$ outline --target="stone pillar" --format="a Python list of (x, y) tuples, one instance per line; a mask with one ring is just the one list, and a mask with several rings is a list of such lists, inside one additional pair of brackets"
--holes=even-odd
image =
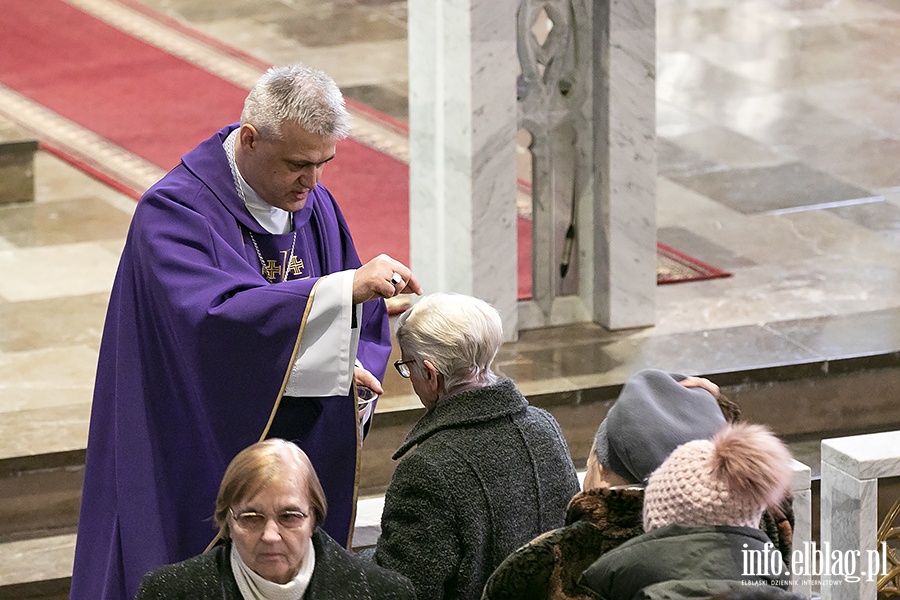
[[(655, 0), (522, 0), (518, 18), (519, 55), (522, 73), (519, 86), (520, 126), (531, 134), (533, 229), (533, 299), (520, 304), (520, 329), (594, 320), (612, 330), (644, 326), (655, 323), (656, 263), (656, 212), (655, 57), (656, 53)], [(567, 254), (568, 235), (574, 231), (574, 252)], [(535, 35), (535, 30), (550, 31), (544, 40)]]
[(443, 0), (409, 2), (410, 226), (411, 267), (427, 292), (452, 291), (478, 296), (495, 306), (503, 317), (506, 340), (517, 338), (517, 276), (515, 139), (516, 135), (516, 44), (515, 31), (517, 0)]
[(595, 300), (592, 311), (594, 320), (611, 329), (616, 329), (652, 325), (655, 321), (656, 265), (656, 181), (655, 85), (656, 19), (655, 0), (595, 0), (593, 19), (593, 112), (594, 158), (593, 205), (581, 207), (585, 222), (593, 222), (595, 234), (592, 241), (582, 252), (594, 252), (591, 272), (581, 275), (586, 279), (593, 279), (589, 288)]
[(869, 560), (877, 549), (878, 514), (877, 509), (877, 478), (900, 476), (900, 431), (888, 432), (823, 440), (821, 446), (821, 536), (823, 557), (833, 553), (842, 558), (849, 557), (848, 553), (856, 553), (855, 572), (849, 574), (860, 577), (860, 581), (847, 581), (842, 575), (822, 576), (834, 584), (821, 586), (822, 600), (868, 600), (876, 598), (877, 576), (884, 573), (872, 572)]

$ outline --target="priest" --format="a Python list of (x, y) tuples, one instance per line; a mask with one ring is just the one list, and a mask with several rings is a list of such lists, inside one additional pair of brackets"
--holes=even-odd
[(249, 93), (238, 124), (227, 126), (182, 157), (181, 163), (144, 194), (136, 209), (113, 286), (101, 344), (92, 409), (71, 596), (73, 600), (133, 599), (142, 576), (153, 568), (201, 553), (216, 535), (211, 519), (219, 483), (230, 460), (242, 449), (264, 438), (279, 437), (295, 441), (309, 456), (323, 483), (330, 510), (322, 529), (346, 545), (352, 532), (360, 444), (375, 404), (358, 403), (364, 389), (378, 395), (391, 346), (384, 298), (422, 291), (408, 267), (384, 254), (361, 266), (346, 223), (333, 197), (319, 182), (324, 165), (336, 157), (336, 143), (349, 134), (349, 117), (337, 85), (325, 73), (297, 65), (269, 69)]

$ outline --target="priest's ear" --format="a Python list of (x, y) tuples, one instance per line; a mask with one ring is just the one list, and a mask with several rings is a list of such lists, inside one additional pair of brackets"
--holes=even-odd
[(238, 135), (240, 145), (246, 148), (252, 148), (261, 138), (261, 137), (258, 131), (253, 125), (244, 123), (240, 127)]

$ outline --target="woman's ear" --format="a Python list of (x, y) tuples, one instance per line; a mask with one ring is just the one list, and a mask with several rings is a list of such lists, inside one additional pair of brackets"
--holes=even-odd
[(430, 381), (436, 374), (436, 369), (433, 364), (428, 360), (423, 360), (424, 373), (425, 379)]
[(429, 387), (434, 390), (437, 390), (439, 386), (439, 376), (440, 374), (434, 365), (428, 360), (423, 360), (424, 373), (425, 379), (429, 384)]

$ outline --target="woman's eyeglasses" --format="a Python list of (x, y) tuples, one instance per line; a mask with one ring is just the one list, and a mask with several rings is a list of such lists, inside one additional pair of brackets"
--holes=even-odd
[(409, 359), (411, 360), (398, 360), (393, 363), (394, 366), (400, 375), (405, 378), (409, 378), (411, 374), (410, 369), (408, 365), (415, 363), (415, 360)]
[[(229, 509), (235, 524), (243, 530), (256, 533), (262, 531), (265, 527), (270, 517), (262, 513), (247, 511), (239, 513), (235, 513), (233, 509)], [(295, 529), (301, 526), (309, 516), (301, 511), (284, 511), (272, 517), (281, 528), (288, 529)]]

